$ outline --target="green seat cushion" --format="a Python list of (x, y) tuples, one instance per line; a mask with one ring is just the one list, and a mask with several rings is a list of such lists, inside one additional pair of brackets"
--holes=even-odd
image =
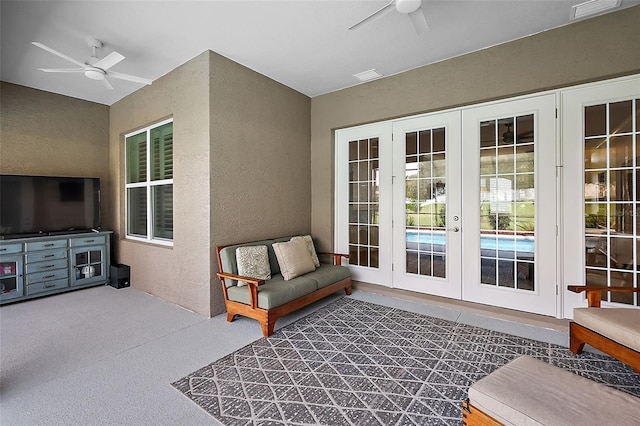
[(342, 266), (336, 266), (328, 264), (321, 264), (316, 270), (303, 275), (303, 277), (315, 280), (318, 284), (318, 288), (323, 288), (349, 277), (351, 274), (349, 268)]
[[(280, 273), (272, 275), (272, 279), (268, 281), (263, 285), (258, 288), (258, 307), (264, 309), (272, 309), (313, 292), (318, 288), (317, 282), (313, 279), (307, 278), (307, 276), (300, 276), (286, 282)], [(250, 293), (248, 287), (241, 287), (233, 286), (228, 288), (228, 296), (230, 300), (250, 305)]]

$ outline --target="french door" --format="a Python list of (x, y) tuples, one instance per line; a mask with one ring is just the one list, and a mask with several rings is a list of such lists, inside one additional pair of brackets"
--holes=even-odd
[(555, 94), (519, 100), (509, 101), (463, 110), (463, 131), (464, 143), (463, 154), (464, 222), (463, 251), (464, 265), (463, 296), (464, 300), (541, 314), (555, 316), (557, 312), (556, 293), (556, 159)]
[[(565, 216), (577, 219), (565, 221), (563, 228), (564, 252), (564, 275), (566, 284), (587, 284), (605, 286), (640, 287), (640, 77), (635, 77), (566, 91), (562, 93), (563, 125), (563, 160), (564, 164), (563, 195)], [(610, 293), (603, 293), (603, 304), (615, 304), (619, 307), (640, 307), (640, 299), (637, 293)], [(571, 318), (575, 307), (586, 305), (584, 297), (564, 290), (564, 316)]]
[(336, 131), (336, 250), (348, 250), (354, 279), (419, 292), (555, 316), (556, 312), (556, 175), (555, 94), (433, 114)]
[(393, 287), (458, 299), (461, 297), (461, 180), (460, 163), (460, 111), (455, 111), (393, 122)]
[(390, 122), (385, 122), (336, 131), (336, 247), (343, 252), (349, 253), (349, 264), (354, 280), (389, 286), (392, 282), (392, 246), (391, 242), (392, 230), (392, 154), (391, 150), (392, 126)]

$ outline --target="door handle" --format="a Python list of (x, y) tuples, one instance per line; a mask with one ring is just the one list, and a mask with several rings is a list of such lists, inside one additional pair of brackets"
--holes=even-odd
[(455, 227), (447, 228), (447, 231), (458, 232), (460, 231), (460, 228), (457, 226), (453, 226)]

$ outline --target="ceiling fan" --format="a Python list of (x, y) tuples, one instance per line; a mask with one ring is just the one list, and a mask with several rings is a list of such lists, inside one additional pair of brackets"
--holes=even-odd
[(422, 0), (392, 0), (380, 9), (350, 27), (349, 30), (356, 29), (373, 19), (389, 11), (394, 7), (397, 12), (408, 15), (412, 23), (417, 34), (420, 35), (428, 30), (428, 26), (426, 16), (422, 7)]
[(152, 80), (144, 78), (121, 73), (109, 69), (121, 61), (126, 57), (117, 52), (113, 52), (101, 59), (98, 59), (96, 51), (103, 46), (102, 42), (94, 38), (88, 38), (89, 45), (93, 50), (92, 56), (83, 63), (53, 49), (39, 42), (32, 42), (32, 44), (42, 49), (60, 57), (80, 67), (80, 68), (55, 69), (39, 68), (38, 69), (45, 72), (62, 73), (83, 73), (88, 78), (93, 80), (102, 81), (103, 85), (108, 89), (113, 90), (114, 88), (109, 79), (112, 78), (135, 82), (150, 85)]

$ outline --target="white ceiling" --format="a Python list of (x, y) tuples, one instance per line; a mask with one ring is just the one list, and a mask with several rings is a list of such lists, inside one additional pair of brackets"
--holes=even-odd
[[(177, 1), (1, 1), (0, 5), (1, 23), (1, 45), (0, 78), (5, 81), (109, 105), (140, 88), (141, 84), (112, 79), (115, 90), (108, 90), (99, 82), (88, 79), (81, 74), (55, 74), (40, 72), (37, 68), (68, 68), (74, 65), (32, 45), (31, 41), (38, 41), (83, 62), (92, 54), (86, 40), (91, 35), (106, 44), (99, 54), (100, 58), (115, 50), (127, 57), (111, 70), (155, 80), (208, 49), (212, 50), (311, 97), (359, 84), (352, 75), (373, 68), (387, 76), (571, 23), (570, 8), (584, 0), (450, 0), (446, 1), (422, 0), (430, 29), (418, 37), (408, 17), (394, 10), (353, 31), (347, 28), (386, 4), (389, 0), (328, 0)], [(640, 0), (622, 0), (622, 8), (640, 4)]]

